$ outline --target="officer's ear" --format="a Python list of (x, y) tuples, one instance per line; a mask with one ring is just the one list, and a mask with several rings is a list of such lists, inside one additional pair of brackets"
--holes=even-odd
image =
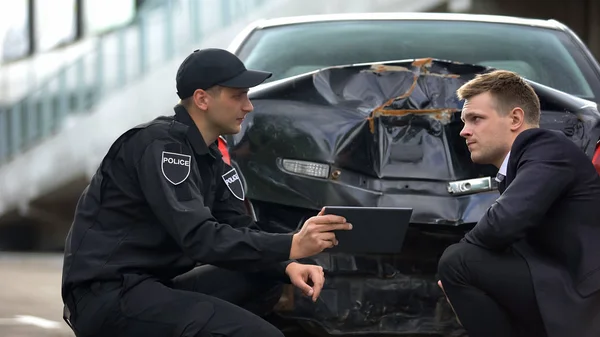
[(201, 89), (196, 89), (192, 97), (194, 105), (197, 107), (201, 110), (208, 110), (210, 95), (205, 90)]

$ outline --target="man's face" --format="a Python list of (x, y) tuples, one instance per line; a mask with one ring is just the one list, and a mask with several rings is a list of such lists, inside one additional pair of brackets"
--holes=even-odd
[(241, 129), (241, 125), (246, 115), (253, 110), (253, 106), (248, 97), (248, 89), (243, 89), (222, 87), (221, 90), (210, 94), (211, 98), (208, 108), (207, 118), (211, 125), (217, 129), (221, 135), (238, 133)]
[(509, 115), (505, 116), (500, 116), (497, 111), (495, 100), (488, 91), (473, 97), (465, 101), (461, 117), (465, 125), (460, 133), (461, 137), (465, 138), (473, 162), (479, 164), (492, 164), (499, 167), (510, 149), (512, 137), (511, 130), (511, 118)]

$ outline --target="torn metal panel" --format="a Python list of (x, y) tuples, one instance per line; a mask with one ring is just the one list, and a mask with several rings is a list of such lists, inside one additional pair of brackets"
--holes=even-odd
[(412, 77), (413, 82), (407, 91), (396, 97), (387, 100), (383, 105), (376, 107), (368, 118), (370, 130), (374, 134), (374, 118), (384, 115), (402, 116), (412, 114), (427, 115), (427, 116), (438, 120), (443, 124), (449, 123), (453, 114), (461, 111), (452, 105), (454, 107), (421, 109), (415, 109), (408, 105), (406, 99), (412, 95), (417, 87), (422, 86), (419, 82), (425, 76), (429, 76), (458, 79), (461, 75), (453, 74), (430, 73), (429, 69), (433, 64), (433, 59), (418, 59), (411, 63), (412, 69), (400, 66), (376, 65), (372, 65), (369, 70), (376, 74), (388, 72), (409, 72)]
[(420, 233), (414, 230), (409, 233), (409, 238), (401, 256), (351, 255), (324, 253), (303, 262), (321, 265), (327, 274), (326, 282), (319, 299), (316, 303), (296, 289), (289, 289), (276, 312), (282, 317), (296, 320), (308, 330), (318, 335), (358, 335), (367, 333), (371, 335), (400, 336), (428, 335), (433, 336), (462, 336), (464, 331), (457, 321), (441, 290), (437, 285), (436, 269), (439, 256), (446, 246), (453, 242), (454, 238)]

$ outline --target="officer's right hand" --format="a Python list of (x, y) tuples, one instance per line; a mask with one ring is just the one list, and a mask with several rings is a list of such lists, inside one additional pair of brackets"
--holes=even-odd
[(321, 252), (325, 249), (334, 247), (338, 243), (336, 239), (335, 234), (331, 231), (340, 230), (352, 230), (352, 225), (347, 223), (345, 218), (340, 216), (329, 214), (323, 216), (324, 208), (319, 213), (319, 214), (308, 219), (303, 225), (300, 231), (293, 236), (292, 245), (290, 253), (290, 259), (296, 259), (303, 258), (315, 255)]

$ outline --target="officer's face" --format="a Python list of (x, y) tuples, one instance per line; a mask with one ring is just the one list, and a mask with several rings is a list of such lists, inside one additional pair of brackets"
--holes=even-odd
[(253, 110), (253, 106), (248, 97), (248, 89), (231, 88), (223, 87), (220, 91), (212, 95), (208, 109), (208, 116), (211, 122), (218, 130), (220, 134), (234, 134), (240, 132), (241, 125), (246, 115)]
[(472, 161), (479, 164), (493, 164), (499, 167), (502, 163), (511, 146), (511, 114), (503, 115), (498, 114), (495, 100), (490, 93), (486, 92), (466, 100), (463, 108), (461, 117), (464, 122), (464, 127), (459, 134), (466, 139), (467, 146), (470, 152)]

